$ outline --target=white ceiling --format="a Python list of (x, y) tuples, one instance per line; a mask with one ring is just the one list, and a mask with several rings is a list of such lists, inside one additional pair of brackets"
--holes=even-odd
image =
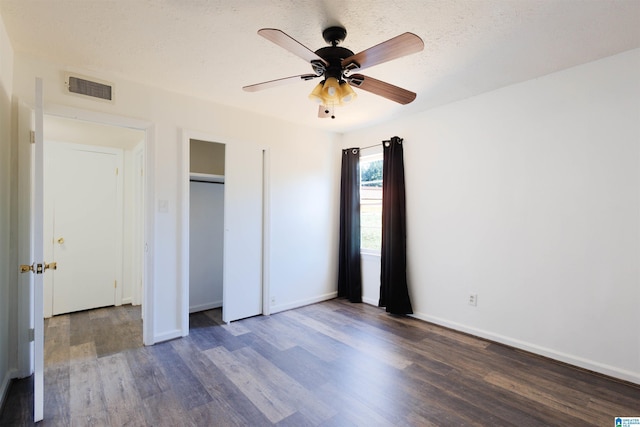
[[(410, 114), (631, 49), (640, 47), (640, 0), (241, 0), (0, 0), (0, 11), (15, 50), (57, 62), (69, 68), (79, 68), (109, 74), (274, 117), (337, 132), (342, 132), (400, 116)], [(403, 106), (360, 90), (358, 99), (348, 106), (336, 108), (336, 120), (317, 118), (317, 106), (306, 98), (317, 81), (300, 82), (255, 93), (241, 91), (244, 85), (311, 72), (310, 67), (303, 60), (256, 34), (258, 29), (268, 27), (282, 30), (312, 50), (325, 46), (321, 30), (336, 23), (346, 27), (348, 34), (343, 45), (356, 53), (404, 32), (413, 32), (425, 41), (425, 51), (364, 70), (364, 74), (416, 92), (418, 97), (413, 103)]]

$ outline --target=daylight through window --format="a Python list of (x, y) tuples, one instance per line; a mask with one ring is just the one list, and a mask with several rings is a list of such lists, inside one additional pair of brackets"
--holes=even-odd
[(382, 224), (382, 176), (383, 158), (381, 153), (376, 155), (364, 156), (360, 158), (360, 170), (361, 186), (360, 190), (361, 210), (361, 251), (364, 253), (379, 253), (381, 248), (382, 232), (381, 228)]

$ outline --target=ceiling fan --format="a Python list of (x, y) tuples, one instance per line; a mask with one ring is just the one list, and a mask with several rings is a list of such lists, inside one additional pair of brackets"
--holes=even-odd
[(308, 97), (319, 104), (318, 117), (323, 118), (328, 117), (335, 118), (334, 106), (350, 103), (357, 95), (351, 87), (358, 88), (402, 104), (408, 104), (416, 98), (415, 93), (382, 81), (354, 72), (423, 50), (424, 44), (421, 38), (414, 34), (407, 32), (355, 54), (351, 50), (337, 45), (346, 39), (347, 32), (345, 28), (338, 26), (332, 26), (323, 31), (323, 38), (330, 46), (322, 47), (314, 52), (279, 29), (268, 28), (260, 29), (258, 34), (310, 63), (313, 73), (298, 75), (264, 82), (243, 87), (244, 91), (253, 92), (301, 80), (306, 81), (321, 77), (323, 79), (312, 91)]

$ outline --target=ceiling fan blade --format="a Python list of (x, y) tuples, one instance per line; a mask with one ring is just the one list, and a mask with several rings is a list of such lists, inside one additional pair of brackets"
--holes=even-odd
[(352, 86), (372, 93), (386, 98), (404, 105), (413, 101), (416, 97), (415, 93), (407, 90), (382, 81), (359, 74), (354, 74), (348, 78), (348, 83)]
[(258, 34), (272, 42), (287, 50), (308, 62), (318, 61), (328, 67), (328, 63), (314, 52), (282, 31), (277, 29), (267, 28), (258, 30)]
[[(372, 47), (347, 58), (342, 61), (342, 67), (348, 69), (352, 68), (363, 69), (395, 59), (417, 52), (422, 51), (424, 47), (424, 43), (421, 38), (414, 34), (407, 32)], [(354, 63), (358, 65), (354, 68)]]
[(243, 87), (243, 90), (249, 92), (254, 92), (266, 89), (291, 83), (302, 80), (309, 80), (320, 77), (315, 74), (304, 74), (264, 82), (246, 86)]

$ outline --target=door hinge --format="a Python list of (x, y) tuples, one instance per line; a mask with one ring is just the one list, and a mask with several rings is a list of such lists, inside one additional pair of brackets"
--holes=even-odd
[(36, 140), (35, 142), (35, 131), (31, 130), (33, 131), (30, 131), (30, 142), (31, 144), (35, 144)]
[(117, 280), (114, 280), (114, 288), (117, 288)]
[(29, 330), (28, 328), (28, 340), (29, 342), (33, 342), (35, 339), (35, 330), (34, 328), (30, 328)]
[(115, 170), (115, 175), (118, 175), (119, 174), (119, 170), (117, 167)]

